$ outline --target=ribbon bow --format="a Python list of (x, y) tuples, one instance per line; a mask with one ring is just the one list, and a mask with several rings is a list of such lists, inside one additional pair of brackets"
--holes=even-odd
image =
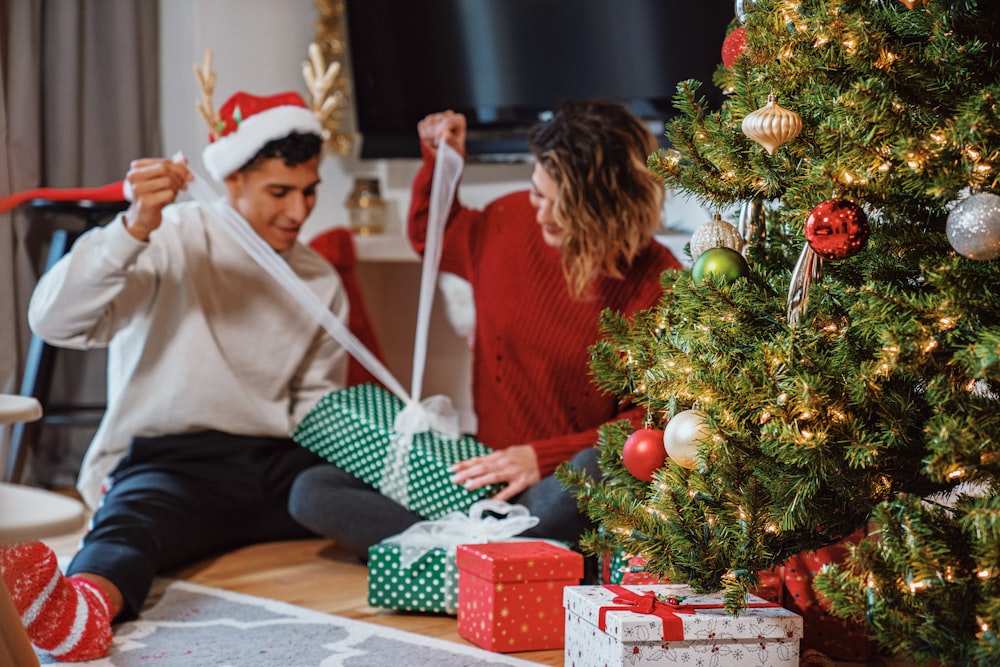
[[(661, 619), (663, 630), (662, 637), (664, 641), (684, 641), (683, 622), (678, 614), (692, 615), (699, 609), (720, 609), (725, 606), (720, 603), (698, 604), (683, 604), (676, 598), (659, 599), (653, 591), (639, 593), (617, 585), (607, 585), (603, 586), (617, 596), (611, 601), (619, 606), (606, 606), (599, 609), (598, 625), (600, 630), (605, 631), (607, 611), (625, 611), (656, 616)], [(766, 602), (748, 604), (749, 608), (771, 608), (781, 606), (775, 603)]]
[[(459, 544), (466, 544), (505, 541), (539, 523), (539, 518), (531, 515), (527, 507), (491, 499), (479, 500), (471, 506), (467, 514), (460, 512), (452, 512), (436, 520), (417, 522), (401, 533), (385, 540), (400, 545), (400, 567), (405, 571), (431, 551), (438, 548), (445, 549), (449, 556), (453, 556)], [(502, 518), (485, 514), (502, 514)]]

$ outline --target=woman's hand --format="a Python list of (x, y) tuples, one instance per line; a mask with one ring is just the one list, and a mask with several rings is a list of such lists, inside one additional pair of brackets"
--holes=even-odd
[(187, 159), (172, 160), (161, 158), (146, 158), (133, 161), (125, 178), (132, 191), (132, 201), (124, 217), (126, 227), (131, 235), (141, 241), (148, 241), (150, 234), (159, 227), (162, 221), (162, 209), (175, 200), (178, 192), (185, 189), (193, 177), (187, 166)]
[(471, 491), (487, 485), (507, 483), (507, 486), (495, 495), (494, 499), (504, 501), (509, 500), (540, 480), (540, 470), (534, 449), (529, 445), (516, 445), (454, 464), (449, 470), (453, 473), (452, 481)]
[(447, 143), (464, 157), (465, 151), (467, 120), (464, 115), (449, 110), (443, 112), (431, 114), (419, 121), (417, 127), (420, 140), (431, 156), (436, 157), (437, 148), (442, 140)]

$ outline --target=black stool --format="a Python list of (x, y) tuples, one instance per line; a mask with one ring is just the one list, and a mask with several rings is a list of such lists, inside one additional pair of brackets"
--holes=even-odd
[[(21, 482), (27, 448), (37, 446), (42, 428), (46, 426), (97, 426), (105, 408), (104, 404), (53, 404), (49, 399), (53, 371), (58, 348), (49, 345), (33, 334), (30, 342), (19, 394), (37, 398), (43, 407), (43, 417), (38, 421), (16, 424), (12, 427), (8, 457), (3, 479), (7, 482)], [(84, 232), (105, 222), (130, 204), (126, 201), (107, 202), (87, 200), (62, 201), (45, 199), (34, 199), (25, 203), (36, 215), (47, 214), (53, 216), (54, 224), (44, 267), (46, 272), (69, 250), (73, 242)]]

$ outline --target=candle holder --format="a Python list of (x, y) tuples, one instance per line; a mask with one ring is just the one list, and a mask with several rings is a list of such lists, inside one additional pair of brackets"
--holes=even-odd
[(381, 197), (378, 179), (371, 178), (357, 178), (351, 191), (345, 200), (344, 204), (348, 212), (350, 229), (355, 233), (361, 235), (370, 235), (379, 234), (384, 231), (386, 212), (386, 201)]

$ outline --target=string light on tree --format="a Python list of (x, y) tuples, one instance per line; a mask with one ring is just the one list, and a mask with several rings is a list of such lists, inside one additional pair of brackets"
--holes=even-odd
[(669, 421), (663, 432), (663, 442), (667, 455), (674, 461), (684, 468), (693, 469), (697, 464), (697, 454), (699, 445), (707, 443), (711, 440), (711, 432), (706, 421), (705, 414), (699, 410), (689, 409), (678, 413)]
[(726, 247), (740, 253), (743, 246), (743, 239), (738, 229), (730, 223), (722, 219), (720, 214), (716, 213), (712, 219), (699, 226), (692, 235), (689, 246), (692, 259), (696, 261), (702, 253), (709, 249), (717, 247)]
[(828, 259), (843, 259), (854, 255), (864, 248), (870, 234), (870, 227), (867, 216), (862, 208), (853, 202), (845, 199), (833, 198), (818, 204), (810, 213), (805, 223), (804, 232), (810, 247), (819, 255)]
[(802, 120), (798, 114), (778, 105), (776, 97), (773, 93), (769, 95), (767, 105), (747, 115), (742, 122), (742, 130), (745, 135), (765, 148), (770, 156), (781, 146), (796, 137), (802, 130)]
[(946, 226), (946, 234), (950, 244), (960, 255), (973, 260), (990, 260), (1000, 256), (1000, 196), (990, 193), (978, 193), (970, 196), (957, 204), (948, 215)]
[(638, 479), (647, 482), (651, 482), (653, 478), (653, 473), (664, 465), (667, 455), (664, 444), (664, 434), (662, 430), (647, 428), (635, 430), (626, 440), (623, 447), (623, 464), (630, 473)]

